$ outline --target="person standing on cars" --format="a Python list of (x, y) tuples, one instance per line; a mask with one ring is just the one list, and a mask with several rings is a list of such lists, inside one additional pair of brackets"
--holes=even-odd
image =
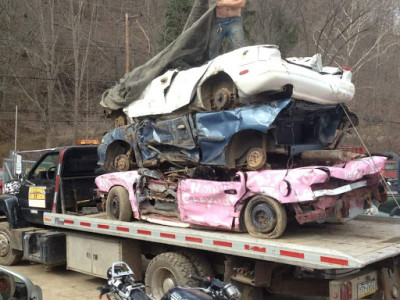
[(210, 40), (209, 55), (210, 59), (217, 57), (220, 53), (220, 48), (221, 50), (223, 40), (227, 37), (231, 40), (234, 49), (237, 49), (246, 46), (243, 27), (241, 15), (241, 9), (246, 5), (246, 0), (218, 0), (216, 3), (216, 20), (213, 28), (211, 33)]

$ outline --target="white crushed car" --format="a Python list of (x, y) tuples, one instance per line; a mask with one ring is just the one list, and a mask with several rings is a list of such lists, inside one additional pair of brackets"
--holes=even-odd
[[(196, 111), (222, 110), (259, 102), (265, 102), (278, 97), (290, 97), (294, 99), (325, 105), (343, 103), (348, 103), (353, 99), (355, 88), (351, 81), (351, 70), (346, 68), (322, 67), (321, 55), (305, 58), (292, 58), (282, 59), (278, 46), (270, 45), (259, 45), (246, 47), (221, 55), (201, 66), (183, 70), (176, 69), (170, 70), (151, 81), (137, 99), (122, 109), (129, 118), (139, 118), (149, 116), (157, 116), (174, 113), (179, 114)], [(103, 95), (102, 106), (107, 107), (104, 100), (109, 91)]]

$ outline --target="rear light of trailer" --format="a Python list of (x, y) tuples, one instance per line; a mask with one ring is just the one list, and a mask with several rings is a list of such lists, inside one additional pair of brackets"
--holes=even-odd
[(347, 282), (347, 284), (345, 283), (341, 284), (340, 289), (340, 300), (348, 300), (352, 299), (352, 284), (351, 282)]
[(345, 284), (342, 284), (340, 287), (340, 300), (347, 300), (347, 288)]
[(350, 282), (348, 282), (346, 287), (347, 289), (347, 299), (352, 299), (352, 283)]
[(372, 271), (364, 270), (366, 271), (356, 272), (352, 275), (329, 281), (329, 291), (330, 299), (345, 300), (363, 299), (371, 295), (375, 294), (378, 290), (378, 276), (376, 271)]

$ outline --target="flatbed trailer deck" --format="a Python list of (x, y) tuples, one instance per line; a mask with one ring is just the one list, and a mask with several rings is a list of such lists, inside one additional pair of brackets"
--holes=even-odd
[(289, 227), (284, 236), (275, 240), (253, 238), (248, 233), (227, 232), (221, 231), (174, 227), (159, 225), (138, 221), (126, 222), (107, 220), (104, 214), (90, 216), (76, 216), (53, 213), (44, 213), (44, 219), (45, 225), (67, 230), (73, 230), (120, 237), (196, 249), (216, 252), (231, 255), (281, 263), (316, 269), (358, 269), (400, 254), (400, 219), (362, 216), (344, 224), (319, 224), (304, 226), (294, 225)]
[[(238, 286), (243, 294), (242, 299), (266, 299), (272, 296), (281, 296), (298, 299), (310, 299), (353, 300), (372, 296), (376, 299), (396, 299), (400, 292), (400, 239), (397, 234), (400, 229), (400, 219), (358, 218), (345, 224), (314, 224), (306, 225), (290, 224), (280, 239), (262, 239), (243, 233), (202, 228), (187, 228), (188, 224), (180, 223), (180, 227), (160, 225), (141, 221), (126, 222), (107, 219), (106, 213), (83, 215), (97, 211), (101, 203), (99, 197), (93, 197), (95, 172), (97, 165), (97, 156), (95, 147), (67, 147), (47, 151), (18, 185), (12, 185), (9, 194), (0, 196), (0, 210), (4, 217), (0, 223), (2, 250), (0, 259), (4, 265), (12, 265), (23, 259), (51, 266), (66, 264), (68, 269), (105, 278), (109, 267), (116, 261), (125, 261), (135, 272), (135, 280), (144, 281), (149, 291), (156, 299), (160, 299), (173, 286), (196, 286), (190, 275), (213, 276)], [(52, 162), (52, 168), (47, 165), (48, 161)]]

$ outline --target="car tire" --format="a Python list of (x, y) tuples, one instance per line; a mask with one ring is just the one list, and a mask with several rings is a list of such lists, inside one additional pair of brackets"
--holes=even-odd
[(146, 290), (147, 294), (151, 294), (155, 299), (159, 299), (172, 288), (179, 286), (195, 286), (195, 281), (189, 275), (196, 274), (196, 270), (193, 264), (189, 260), (188, 258), (181, 254), (173, 252), (165, 252), (154, 257), (147, 268), (145, 278)]
[(0, 223), (0, 265), (10, 266), (16, 264), (21, 260), (23, 252), (15, 249), (12, 249), (11, 242), (11, 232), (8, 223), (4, 222), (5, 223)]
[(244, 219), (246, 228), (250, 235), (259, 238), (267, 238), (271, 239), (280, 237), (286, 229), (287, 221), (287, 216), (285, 208), (277, 201), (268, 197), (259, 195), (252, 198), (247, 204), (244, 213)]
[(128, 191), (122, 186), (114, 186), (108, 194), (106, 204), (106, 209), (107, 219), (123, 221), (131, 221), (133, 216), (132, 211), (131, 204), (130, 204)]
[(201, 277), (214, 277), (214, 272), (210, 263), (207, 259), (207, 258), (196, 252), (188, 250), (180, 250), (182, 251), (178, 251), (178, 253), (183, 255), (190, 260), (190, 261), (194, 266), (196, 270), (196, 274)]

